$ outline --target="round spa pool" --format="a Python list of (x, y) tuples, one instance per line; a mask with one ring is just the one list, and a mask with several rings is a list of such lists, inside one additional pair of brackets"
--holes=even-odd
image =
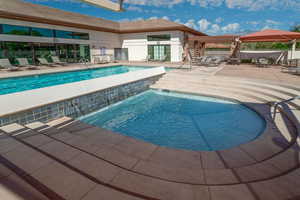
[(143, 93), (120, 102), (80, 118), (84, 122), (114, 131), (118, 133), (158, 145), (172, 148), (201, 151), (211, 151), (227, 149), (246, 143), (255, 139), (262, 133), (265, 128), (265, 120), (254, 111), (236, 102), (209, 97), (169, 92), (163, 92), (154, 90), (150, 90)]

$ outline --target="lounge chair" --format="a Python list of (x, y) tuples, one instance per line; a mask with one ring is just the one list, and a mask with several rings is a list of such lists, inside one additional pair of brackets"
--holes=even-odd
[(288, 66), (282, 66), (282, 67), (281, 71), (286, 73), (299, 74), (300, 74), (300, 67)]
[(213, 57), (207, 60), (209, 61), (206, 63), (206, 66), (211, 67), (217, 67), (218, 66), (222, 63), (223, 59), (220, 57)]
[(158, 61), (162, 62), (165, 62), (167, 59), (167, 55), (163, 55), (163, 57)]
[(257, 66), (260, 67), (265, 67), (269, 66), (269, 60), (265, 58), (259, 58), (257, 61)]
[(51, 58), (54, 64), (65, 65), (66, 65), (69, 63), (65, 62), (60, 61), (59, 57), (57, 56), (51, 56)]
[(27, 69), (33, 70), (40, 69), (36, 66), (32, 65), (30, 65), (27, 58), (17, 58), (17, 60), (19, 64), (19, 66), (24, 67), (28, 68)]
[(20, 69), (19, 67), (15, 66), (14, 66), (10, 63), (9, 59), (0, 59), (0, 68), (2, 68), (6, 69), (10, 71), (19, 71)]
[(59, 66), (54, 64), (56, 63), (50, 63), (44, 58), (37, 58), (40, 64), (45, 65), (51, 67), (57, 67)]

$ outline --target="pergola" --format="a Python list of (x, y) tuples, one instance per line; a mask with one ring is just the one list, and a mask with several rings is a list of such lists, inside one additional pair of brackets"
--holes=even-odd
[(296, 49), (296, 44), (299, 39), (300, 41), (300, 33), (296, 32), (285, 31), (281, 30), (277, 30), (267, 29), (269, 30), (265, 30), (258, 32), (257, 32), (243, 36), (242, 35), (239, 39), (240, 41), (245, 43), (254, 42), (293, 42), (292, 51), (291, 57), (293, 58), (294, 53)]
[(197, 36), (189, 37), (186, 42), (185, 47), (185, 55), (189, 55), (188, 54), (192, 57), (197, 57), (202, 56), (204, 55), (204, 51), (206, 47), (207, 44), (212, 44), (210, 43), (218, 44), (222, 44), (227, 43), (231, 44), (231, 54), (234, 54), (234, 49), (236, 49), (236, 45), (238, 45), (237, 40), (240, 37), (236, 35), (223, 35), (221, 36)]
[(110, 0), (79, 0), (85, 3), (91, 4), (96, 6), (108, 9), (115, 11), (117, 11), (118, 12), (123, 10), (122, 6), (123, 2), (123, 0), (114, 1)]
[(237, 58), (239, 54), (240, 50), (241, 43), (256, 42), (293, 42), (292, 55), (296, 48), (296, 43), (300, 38), (300, 33), (278, 30), (269, 30), (265, 30), (242, 36), (234, 35), (212, 36), (196, 36), (187, 38), (185, 45), (185, 55), (189, 55), (193, 57), (198, 57), (204, 55), (205, 45), (209, 43), (216, 43), (214, 44), (223, 43), (231, 43), (231, 58)]

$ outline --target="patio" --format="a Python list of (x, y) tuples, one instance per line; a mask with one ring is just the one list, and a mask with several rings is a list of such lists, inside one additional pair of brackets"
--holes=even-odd
[[(157, 146), (127, 137), (68, 118), (59, 119), (46, 124), (38, 122), (26, 125), (13, 124), (1, 128), (0, 153), (1, 162), (0, 181), (2, 185), (0, 196), (6, 200), (25, 199), (40, 199), (71, 200), (78, 199), (89, 200), (101, 198), (119, 200), (129, 199), (194, 200), (233, 200), (298, 199), (300, 194), (296, 188), (300, 186), (299, 155), (299, 147), (297, 141), (300, 116), (299, 110), (300, 102), (296, 101), (292, 104), (286, 104), (291, 108), (292, 113), (284, 111), (281, 115), (278, 114), (274, 122), (271, 118), (272, 110), (267, 102), (275, 101), (299, 94), (299, 77), (282, 73), (278, 67), (266, 68), (258, 68), (247, 65), (234, 66), (224, 65), (219, 72), (204, 75), (200, 67), (196, 67), (191, 70), (172, 70), (151, 87), (191, 93), (224, 97), (229, 97), (240, 101), (257, 111), (267, 120), (267, 128), (264, 134), (256, 140), (238, 147), (222, 151), (210, 152), (202, 152), (178, 150)], [(282, 83), (283, 78), (287, 78), (288, 82)], [(25, 152), (28, 156), (24, 157)]]

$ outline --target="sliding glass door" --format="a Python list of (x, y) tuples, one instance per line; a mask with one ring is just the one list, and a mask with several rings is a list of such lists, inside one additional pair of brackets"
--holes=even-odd
[(36, 64), (37, 58), (41, 58), (39, 57), (45, 58), (50, 62), (52, 62), (51, 56), (59, 56), (62, 61), (69, 62), (78, 62), (82, 58), (86, 58), (84, 59), (90, 60), (90, 49), (89, 45), (81, 44), (63, 44), (41, 43), (34, 43), (12, 42), (0, 42), (0, 58), (9, 58), (12, 64), (18, 64), (16, 58), (27, 58), (30, 64)]
[(149, 55), (151, 60), (160, 61), (170, 61), (171, 59), (171, 50), (170, 45), (148, 45), (148, 55)]

